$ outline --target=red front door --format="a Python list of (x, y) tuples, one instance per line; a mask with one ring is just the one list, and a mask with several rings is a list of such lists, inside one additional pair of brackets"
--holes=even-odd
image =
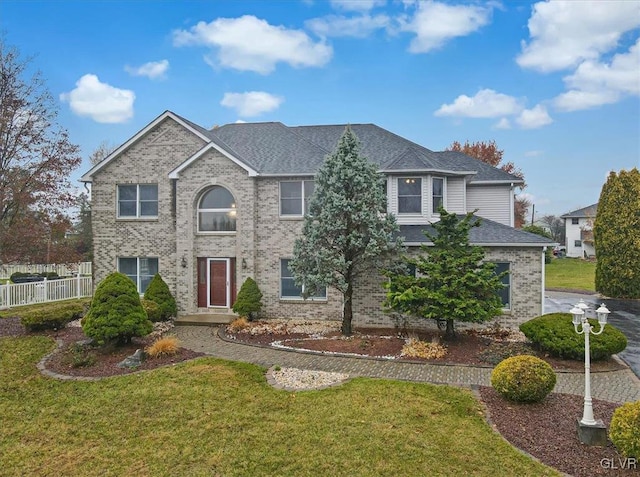
[(228, 260), (215, 260), (211, 259), (209, 263), (209, 306), (216, 306), (225, 307), (229, 306), (228, 302), (229, 290), (228, 267)]

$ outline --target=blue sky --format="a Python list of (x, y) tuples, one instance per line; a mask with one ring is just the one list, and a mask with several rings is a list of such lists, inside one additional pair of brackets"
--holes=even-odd
[(41, 71), (59, 106), (59, 121), (82, 150), (85, 161), (77, 176), (89, 169), (88, 156), (103, 141), (119, 146), (167, 108), (205, 127), (239, 121), (280, 121), (288, 125), (347, 123), (375, 123), (433, 150), (442, 150), (455, 141), (494, 141), (505, 151), (504, 158), (522, 168), (529, 187), (524, 191), (536, 206), (536, 215), (550, 213), (558, 215), (596, 202), (608, 171), (640, 167), (640, 1), (458, 2), (380, 0), (198, 1), (1, 1), (0, 26), (7, 44), (17, 46), (24, 57), (34, 55), (33, 66)]

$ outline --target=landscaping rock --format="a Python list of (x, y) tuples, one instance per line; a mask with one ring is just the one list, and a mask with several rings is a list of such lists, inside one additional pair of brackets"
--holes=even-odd
[(116, 366), (123, 368), (137, 368), (142, 364), (145, 359), (145, 352), (141, 349), (137, 349), (133, 355), (127, 357)]

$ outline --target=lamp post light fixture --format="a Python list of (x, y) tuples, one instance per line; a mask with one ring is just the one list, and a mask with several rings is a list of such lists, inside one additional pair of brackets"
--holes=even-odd
[(573, 317), (572, 320), (576, 333), (580, 334), (584, 334), (585, 344), (585, 385), (584, 398), (583, 417), (578, 423), (578, 431), (580, 439), (583, 443), (591, 445), (600, 445), (605, 446), (607, 443), (606, 428), (601, 420), (594, 419), (591, 392), (590, 369), (590, 345), (589, 334), (600, 335), (604, 330), (610, 312), (603, 303), (596, 311), (595, 310), (599, 325), (599, 330), (594, 332), (594, 327), (590, 324), (586, 315), (589, 306), (581, 299), (570, 311)]

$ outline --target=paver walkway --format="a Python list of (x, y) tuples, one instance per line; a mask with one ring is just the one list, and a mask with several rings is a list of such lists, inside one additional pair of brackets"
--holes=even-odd
[[(183, 347), (224, 359), (252, 363), (267, 367), (274, 365), (310, 370), (346, 373), (352, 376), (372, 377), (455, 385), (459, 386), (490, 385), (491, 369), (468, 366), (394, 362), (353, 357), (329, 356), (317, 354), (296, 352), (259, 347), (224, 341), (217, 336), (217, 327), (193, 326), (177, 326), (174, 330)], [(624, 369), (619, 371), (591, 373), (592, 397), (606, 401), (622, 403), (640, 400), (640, 381), (630, 369)], [(584, 374), (558, 372), (555, 392), (584, 395)]]

